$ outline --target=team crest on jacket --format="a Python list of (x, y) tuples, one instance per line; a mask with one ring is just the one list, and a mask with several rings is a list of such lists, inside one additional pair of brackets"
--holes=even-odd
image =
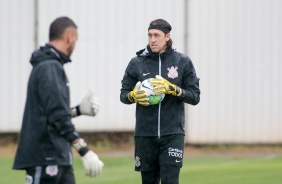
[(33, 182), (33, 177), (30, 175), (26, 174), (26, 184), (32, 184)]
[(171, 68), (167, 68), (168, 72), (169, 70), (168, 74), (168, 78), (172, 78), (173, 79), (178, 77), (178, 72), (177, 71), (178, 67), (176, 66), (177, 67), (171, 66)]
[(46, 167), (46, 174), (50, 175), (51, 176), (56, 176), (58, 173), (58, 166), (56, 165), (50, 165)]
[(135, 165), (136, 167), (140, 167), (141, 166), (140, 157), (136, 156), (135, 159)]

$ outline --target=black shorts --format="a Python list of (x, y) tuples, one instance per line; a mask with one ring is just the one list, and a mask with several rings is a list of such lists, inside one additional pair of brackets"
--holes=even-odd
[(75, 179), (72, 166), (64, 166), (50, 165), (48, 166), (39, 166), (27, 169), (26, 170), (26, 184), (75, 184)]
[(167, 136), (163, 136), (159, 138), (157, 137), (147, 137), (137, 136), (133, 139), (135, 139), (135, 171), (147, 171), (158, 170), (161, 165), (174, 165), (180, 167), (182, 167), (183, 156), (184, 152), (184, 135), (169, 135)]

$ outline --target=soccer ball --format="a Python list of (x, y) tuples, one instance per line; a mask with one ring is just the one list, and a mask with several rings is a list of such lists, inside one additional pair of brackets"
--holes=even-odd
[(155, 105), (160, 103), (158, 102), (160, 102), (164, 99), (165, 95), (166, 94), (154, 94), (156, 93), (152, 90), (154, 86), (151, 85), (151, 80), (154, 78), (148, 78), (143, 81), (138, 89), (138, 91), (144, 90), (147, 94), (148, 92), (149, 104), (151, 105)]

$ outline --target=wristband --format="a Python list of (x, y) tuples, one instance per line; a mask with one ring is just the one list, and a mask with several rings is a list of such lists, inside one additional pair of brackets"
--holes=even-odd
[(72, 144), (73, 146), (76, 150), (77, 151), (79, 152), (81, 149), (87, 147), (87, 145), (85, 141), (83, 140), (85, 139), (79, 138), (75, 140)]
[(82, 158), (89, 150), (87, 147), (87, 145), (85, 141), (83, 140), (85, 139), (80, 138), (78, 139), (77, 139), (74, 141), (72, 145), (73, 145), (73, 146), (77, 151)]
[(77, 116), (81, 115), (81, 114), (80, 110), (79, 105), (75, 107), (77, 114)]
[(76, 117), (80, 115), (81, 115), (81, 114), (80, 110), (79, 105), (78, 106), (71, 108), (71, 113), (72, 117)]
[(78, 151), (78, 152), (81, 157), (82, 157), (90, 150), (86, 147), (82, 148)]

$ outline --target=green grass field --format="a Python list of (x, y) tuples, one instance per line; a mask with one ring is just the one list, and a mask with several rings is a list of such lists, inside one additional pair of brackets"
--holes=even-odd
[[(181, 170), (180, 179), (180, 184), (261, 184), (282, 184), (282, 155), (278, 156), (257, 156), (253, 157), (249, 156), (241, 156), (237, 157), (233, 156), (216, 156), (186, 157), (184, 160), (184, 165)], [(74, 165), (77, 184), (136, 184), (141, 183), (140, 173), (133, 171), (134, 165), (133, 158), (128, 156), (114, 157), (103, 157), (101, 154), (101, 158), (105, 164), (103, 174), (95, 178), (89, 178), (85, 176), (82, 164), (78, 156), (74, 160)], [(0, 157), (0, 184), (19, 184), (24, 183), (25, 177), (24, 171), (14, 171), (10, 169), (14, 158), (8, 157)]]

